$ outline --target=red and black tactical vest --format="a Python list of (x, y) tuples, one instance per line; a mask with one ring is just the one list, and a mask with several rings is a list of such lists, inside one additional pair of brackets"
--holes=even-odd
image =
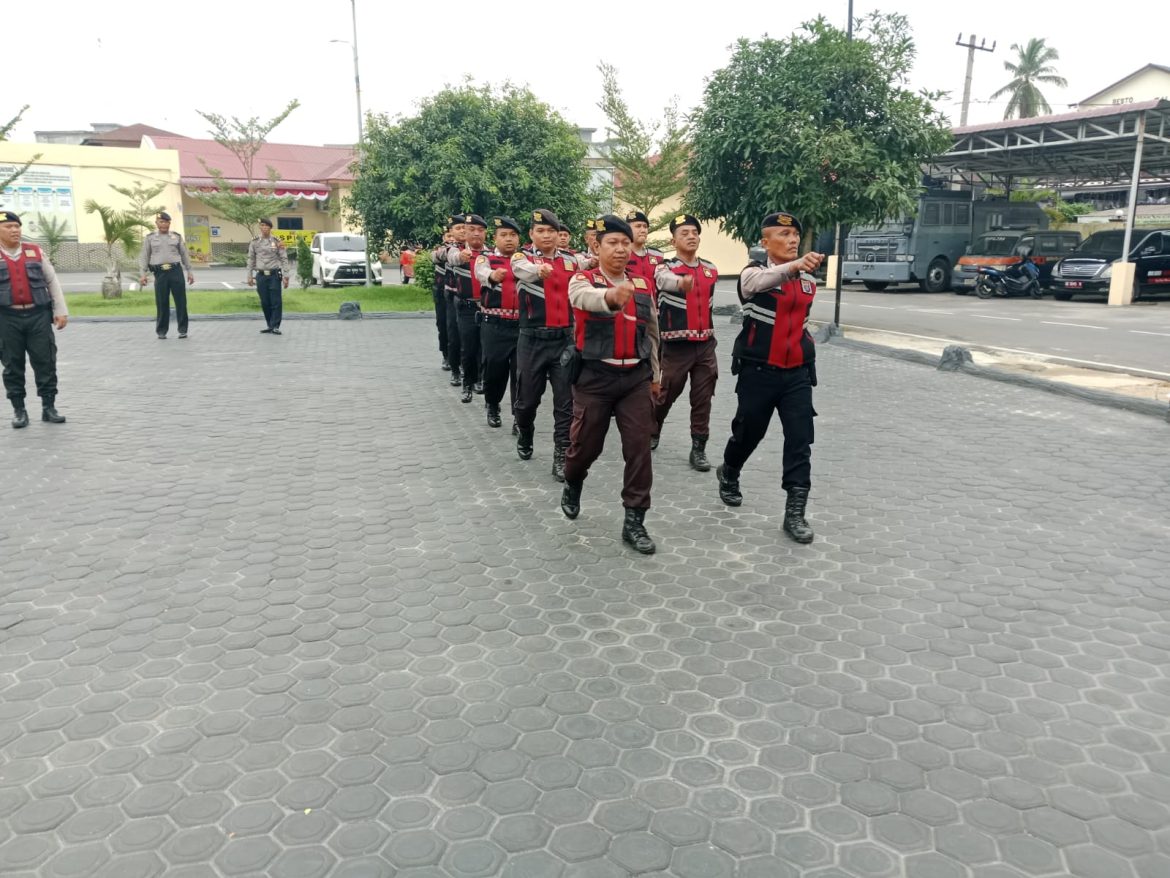
[(456, 298), (466, 302), (478, 302), (480, 298), (480, 289), (478, 281), (474, 278), (474, 266), (477, 259), (483, 252), (474, 250), (468, 247), (464, 249), (468, 256), (467, 263), (452, 264), (452, 270), (456, 285), (454, 294)]
[[(741, 330), (735, 342), (733, 355), (747, 361), (764, 364), (779, 368), (795, 368), (815, 361), (815, 344), (806, 327), (816, 290), (816, 282), (802, 277), (784, 282), (777, 287), (746, 297)], [(752, 262), (749, 267), (765, 268), (764, 263)], [(741, 302), (745, 299), (741, 292)]]
[(548, 257), (529, 247), (513, 255), (513, 260), (525, 259), (536, 264), (548, 264), (554, 269), (548, 278), (531, 282), (521, 282), (517, 284), (521, 328), (569, 328), (572, 324), (572, 310), (569, 303), (568, 290), (569, 281), (579, 268), (574, 258), (564, 251), (557, 251), (556, 257)]
[(641, 276), (647, 281), (650, 290), (656, 293), (657, 289), (655, 279), (655, 274), (658, 266), (666, 261), (663, 252), (653, 249), (647, 248), (644, 254), (638, 255), (632, 249), (626, 271), (629, 276)]
[[(653, 349), (646, 325), (654, 319), (654, 306), (649, 284), (641, 277), (629, 276), (636, 290), (621, 311), (604, 314), (574, 308), (576, 346), (584, 361), (592, 360), (623, 368), (632, 368), (649, 359)], [(579, 273), (596, 288), (603, 290), (615, 286), (598, 269)]]
[(52, 306), (52, 299), (44, 272), (42, 251), (36, 244), (21, 243), (21, 255), (14, 259), (1, 252), (3, 259), (0, 263), (0, 306), (25, 305)]
[(503, 280), (481, 288), (480, 298), (483, 312), (503, 320), (515, 321), (519, 319), (517, 283), (512, 270), (511, 257), (506, 257), (496, 252), (484, 254), (492, 271), (502, 269), (506, 272)]
[(658, 290), (659, 323), (662, 342), (685, 341), (698, 342), (714, 338), (713, 321), (713, 300), (715, 285), (718, 279), (718, 271), (713, 263), (699, 258), (697, 266), (690, 266), (677, 257), (666, 260), (664, 264), (673, 274), (694, 279), (692, 289), (687, 293)]

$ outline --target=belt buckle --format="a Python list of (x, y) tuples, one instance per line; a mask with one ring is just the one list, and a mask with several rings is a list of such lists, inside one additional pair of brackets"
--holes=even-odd
[(271, 276), (272, 272), (272, 270), (263, 270), (264, 277), (265, 276)]
[(160, 266), (162, 270), (167, 271), (171, 269), (173, 264), (169, 263), (165, 263)]

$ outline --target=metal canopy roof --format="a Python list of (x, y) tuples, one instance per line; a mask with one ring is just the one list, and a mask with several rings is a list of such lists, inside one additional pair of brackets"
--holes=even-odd
[(1141, 118), (1145, 119), (1140, 179), (1144, 182), (1170, 181), (1170, 100), (1154, 100), (1115, 107), (1103, 107), (1080, 112), (953, 128), (952, 148), (932, 162), (931, 172), (936, 175), (954, 174), (969, 182), (1008, 187), (1025, 179), (1032, 185), (1066, 188), (1086, 188), (1131, 181)]

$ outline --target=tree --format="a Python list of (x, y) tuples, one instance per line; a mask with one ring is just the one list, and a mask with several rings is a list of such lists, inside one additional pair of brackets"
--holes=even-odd
[(668, 225), (670, 216), (666, 214), (655, 218), (654, 211), (681, 193), (686, 185), (685, 171), (690, 151), (687, 125), (679, 118), (676, 102), (672, 102), (663, 111), (662, 121), (651, 124), (635, 119), (622, 95), (615, 66), (602, 62), (598, 67), (603, 77), (603, 97), (598, 106), (605, 114), (608, 121), (609, 150), (608, 156), (614, 167), (616, 179), (615, 194), (621, 201), (645, 213), (650, 220), (650, 230), (656, 231)]
[(313, 278), (312, 255), (309, 245), (303, 236), (298, 236), (296, 247), (296, 264), (298, 279), (302, 289), (306, 289), (311, 285)]
[[(122, 195), (129, 201), (131, 206), (127, 213), (143, 221), (148, 229), (150, 226), (150, 220), (162, 210), (161, 206), (148, 204), (151, 200), (159, 195), (165, 188), (165, 184), (158, 184), (144, 187), (140, 181), (135, 180), (132, 187), (120, 187), (113, 184), (108, 184), (114, 191)], [(137, 256), (142, 242), (142, 233), (136, 230), (134, 244), (126, 251), (129, 256)]]
[(68, 225), (65, 219), (58, 217), (47, 217), (39, 213), (36, 216), (36, 222), (39, 232), (39, 236), (44, 242), (49, 261), (55, 263), (58, 250), (65, 239)]
[(1056, 73), (1056, 68), (1049, 63), (1059, 59), (1059, 51), (1048, 46), (1043, 38), (1031, 38), (1025, 47), (1015, 44), (1010, 47), (1017, 55), (1016, 62), (1004, 61), (1004, 67), (1014, 77), (1009, 83), (991, 95), (992, 100), (1010, 94), (1003, 118), (1008, 120), (1014, 116), (1025, 119), (1052, 112), (1052, 108), (1038, 88), (1038, 84), (1052, 85), (1061, 88), (1067, 87), (1067, 81)]
[[(4, 177), (0, 177), (0, 193), (13, 182), (19, 178), (34, 163), (41, 158), (42, 154), (37, 153), (16, 170)], [(29, 105), (25, 104), (8, 122), (0, 125), (0, 142), (7, 141), (11, 132), (22, 118)]]
[(506, 213), (522, 222), (533, 208), (551, 208), (572, 228), (581, 228), (596, 204), (589, 190), (590, 175), (583, 163), (586, 149), (576, 129), (526, 89), (507, 85), (497, 90), (466, 84), (458, 88), (448, 88), (423, 101), (416, 116), (392, 120), (384, 115), (370, 115), (356, 165), (356, 179), (347, 205), (350, 220), (366, 230), (373, 252), (379, 252), (391, 236), (398, 241), (437, 241), (449, 214), (473, 211), (487, 217)]
[(255, 160), (266, 143), (268, 135), (300, 105), (295, 98), (279, 114), (265, 122), (253, 117), (245, 121), (233, 116), (229, 119), (223, 115), (196, 110), (208, 122), (214, 140), (226, 149), (239, 161), (244, 191), (240, 193), (222, 169), (214, 168), (201, 158), (200, 161), (213, 179), (218, 192), (202, 194), (202, 200), (226, 220), (246, 228), (250, 236), (255, 237), (258, 232), (257, 224), (262, 217), (290, 208), (293, 199), (276, 197), (274, 189), (278, 177), (275, 169), (268, 165), (264, 185), (257, 182), (255, 175)]
[(143, 228), (150, 229), (149, 224), (125, 211), (119, 211), (111, 207), (102, 205), (91, 199), (85, 203), (85, 213), (98, 215), (103, 225), (103, 241), (106, 247), (106, 275), (103, 279), (102, 294), (104, 298), (120, 298), (122, 294), (121, 285), (121, 275), (117, 248), (120, 244), (125, 252), (132, 245)]
[(693, 148), (684, 203), (696, 216), (720, 220), (724, 229), (747, 245), (759, 240), (761, 217), (774, 210), (790, 210), (802, 219), (807, 241), (836, 223), (855, 224), (913, 213), (920, 188), (923, 165), (950, 145), (949, 126), (933, 103), (943, 96), (936, 92), (913, 93), (905, 86), (915, 53), (906, 16), (877, 13), (857, 20), (857, 38), (849, 42), (846, 33), (817, 18), (786, 39), (740, 40), (728, 66), (717, 71), (708, 82), (703, 103), (692, 119)]

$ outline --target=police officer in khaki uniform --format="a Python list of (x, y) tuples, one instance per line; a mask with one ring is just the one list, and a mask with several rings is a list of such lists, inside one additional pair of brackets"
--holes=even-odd
[(287, 289), (289, 281), (289, 262), (286, 248), (283, 242), (272, 236), (272, 221), (265, 218), (259, 221), (260, 236), (251, 240), (247, 258), (248, 284), (256, 285), (266, 323), (266, 329), (259, 331), (264, 334), (280, 335), (283, 309), (282, 289)]
[[(170, 300), (173, 294), (180, 340), (188, 337), (188, 317), (186, 295), (186, 285), (194, 282), (188, 250), (180, 234), (170, 231), (171, 216), (165, 212), (160, 212), (156, 218), (157, 231), (146, 235), (142, 245), (139, 262), (141, 285), (146, 286), (148, 268), (154, 275), (156, 306), (156, 331), (159, 339), (165, 339), (169, 330)], [(184, 282), (184, 269), (186, 273), (186, 284)]]
[(42, 402), (42, 422), (63, 423), (66, 419), (54, 408), (57, 391), (56, 346), (53, 329), (62, 330), (68, 323), (68, 311), (61, 286), (52, 265), (38, 246), (21, 240), (22, 222), (17, 214), (3, 210), (0, 214), (0, 316), (0, 359), (3, 363), (3, 384), (14, 411), (12, 428), (27, 428), (29, 421), (25, 405), (26, 354), (33, 367), (37, 390)]

